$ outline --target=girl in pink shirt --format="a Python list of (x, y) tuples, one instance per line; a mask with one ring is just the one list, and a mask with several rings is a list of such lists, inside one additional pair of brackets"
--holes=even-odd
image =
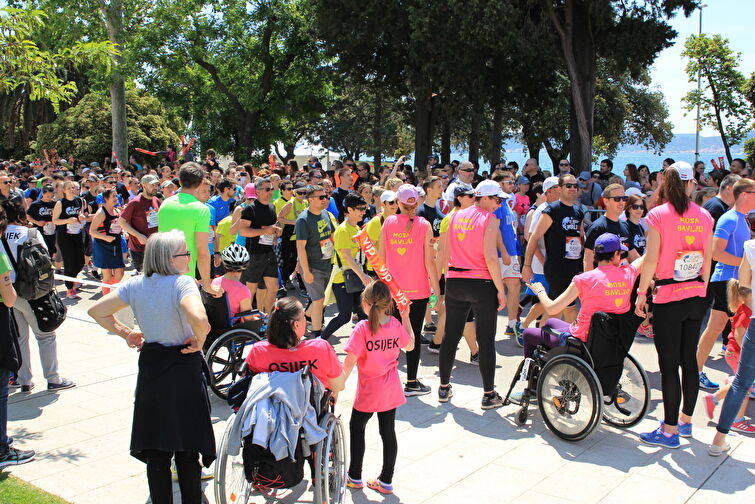
[(398, 449), (395, 431), (395, 420), (396, 408), (406, 402), (397, 368), (400, 349), (411, 351), (416, 343), (411, 327), (408, 310), (401, 314), (403, 325), (390, 315), (393, 305), (389, 288), (382, 281), (376, 280), (368, 285), (362, 295), (363, 310), (368, 313), (368, 320), (359, 321), (345, 346), (347, 356), (344, 362), (344, 376), (348, 377), (356, 364), (358, 371), (358, 383), (350, 423), (350, 438), (351, 458), (346, 485), (351, 488), (363, 488), (361, 477), (365, 446), (365, 427), (373, 413), (377, 413), (380, 433), (383, 443), (383, 466), (379, 477), (366, 483), (368, 487), (384, 494), (393, 493), (392, 478)]

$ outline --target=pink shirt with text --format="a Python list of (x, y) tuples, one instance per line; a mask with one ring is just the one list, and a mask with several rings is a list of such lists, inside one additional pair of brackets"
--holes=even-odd
[(353, 355), (357, 358), (358, 382), (354, 403), (354, 409), (363, 412), (379, 412), (391, 410), (405, 403), (403, 388), (397, 369), (400, 350), (410, 342), (410, 335), (396, 318), (390, 317), (389, 322), (381, 326), (376, 334), (371, 334), (369, 320), (360, 321), (355, 327), (345, 347), (346, 352)]
[(422, 217), (415, 217), (410, 225), (408, 215), (401, 214), (388, 217), (383, 224), (380, 241), (384, 244), (386, 260), (386, 265), (401, 289), (410, 300), (424, 299), (429, 298), (430, 294), (429, 276), (425, 265), (425, 239), (430, 228), (429, 222)]
[[(466, 209), (454, 212), (450, 218), (449, 229), (450, 254), (449, 267), (446, 274), (447, 278), (492, 279), (484, 255), (484, 233), (492, 214), (474, 205)], [(456, 271), (452, 268), (458, 268), (464, 271)]]
[(654, 303), (668, 303), (698, 296), (706, 297), (705, 283), (694, 280), (702, 274), (705, 263), (712, 259), (704, 257), (704, 250), (714, 228), (714, 222), (708, 211), (691, 202), (683, 216), (678, 215), (669, 202), (655, 207), (647, 214), (646, 221), (660, 234), (661, 240), (659, 258), (656, 271), (656, 279), (675, 279), (678, 283), (658, 286), (653, 299)]
[(633, 265), (622, 266), (606, 265), (578, 275), (572, 279), (578, 290), (581, 306), (577, 318), (570, 327), (571, 334), (586, 343), (592, 316), (597, 312), (616, 313), (626, 313), (630, 308), (630, 296), (639, 272)]
[(253, 345), (245, 361), (251, 371), (255, 373), (276, 371), (285, 372), (296, 372), (310, 364), (312, 372), (323, 384), (326, 388), (330, 388), (329, 379), (339, 377), (342, 372), (342, 366), (332, 346), (326, 341), (319, 338), (309, 340), (301, 340), (296, 347), (284, 349), (276, 347), (267, 341), (263, 341)]

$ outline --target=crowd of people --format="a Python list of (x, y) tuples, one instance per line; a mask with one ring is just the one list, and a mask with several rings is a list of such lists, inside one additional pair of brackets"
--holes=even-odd
[[(652, 338), (658, 355), (664, 411), (659, 428), (639, 436), (643, 442), (675, 449), (681, 437), (692, 437), (692, 417), (701, 388), (708, 417), (723, 402), (717, 434), (708, 452), (718, 456), (729, 448), (725, 435), (730, 429), (755, 434), (755, 427), (744, 415), (755, 374), (755, 325), (750, 326), (752, 269), (755, 253), (751, 222), (755, 208), (755, 182), (745, 161), (736, 158), (726, 170), (666, 159), (658, 171), (628, 163), (620, 177), (609, 159), (601, 161), (599, 170), (578, 172), (564, 159), (553, 173), (540, 169), (537, 159), (495, 164), (489, 173), (467, 161), (442, 164), (432, 156), (422, 171), (413, 169), (402, 156), (391, 166), (376, 167), (346, 158), (324, 167), (316, 156), (300, 167), (295, 160), (259, 165), (230, 163), (224, 168), (211, 149), (202, 163), (162, 159), (157, 167), (69, 161), (65, 164), (4, 162), (0, 176), (0, 202), (5, 250), (0, 256), (0, 325), (15, 318), (23, 364), (19, 370), (0, 358), (0, 467), (29, 460), (33, 453), (14, 449), (5, 431), (8, 385), (29, 393), (33, 387), (28, 348), (28, 327), (37, 337), (45, 377), (51, 390), (70, 388), (74, 383), (58, 375), (54, 333), (40, 331), (26, 300), (13, 294), (13, 267), (8, 261), (26, 241), (34, 239), (48, 251), (57, 273), (65, 278), (65, 297), (76, 303), (82, 272), (103, 284), (103, 296), (89, 312), (99, 323), (141, 350), (132, 453), (146, 463), (153, 503), (168, 497), (169, 463), (174, 456), (183, 493), (194, 503), (199, 477), (199, 454), (207, 465), (215, 455), (205, 388), (197, 386), (165, 403), (160, 399), (201, 365), (195, 357), (156, 387), (149, 385), (150, 369), (188, 354), (199, 355), (209, 329), (199, 295), (226, 296), (233, 315), (254, 307), (271, 315), (265, 345), (256, 345), (247, 363), (262, 372), (285, 351), (323, 357), (322, 381), (337, 392), (355, 365), (359, 370), (359, 385), (350, 424), (352, 456), (348, 486), (360, 489), (365, 423), (377, 412), (386, 457), (380, 477), (365, 484), (379, 492), (389, 493), (397, 449), (394, 426), (396, 408), (409, 397), (432, 393), (417, 375), (422, 351), (439, 354), (438, 402), (447, 403), (453, 396), (451, 380), (459, 341), (465, 339), (482, 381), (481, 409), (497, 409), (504, 404), (495, 387), (497, 323), (499, 312), (507, 310), (506, 332), (529, 358), (537, 345), (562, 346), (570, 335), (584, 341), (595, 312), (625, 313), (632, 309), (643, 318), (637, 337)], [(399, 316), (386, 288), (354, 238), (361, 231), (370, 237), (396, 283), (412, 303)], [(722, 386), (709, 379), (704, 369), (720, 334), (734, 379)], [(329, 343), (340, 328), (355, 323), (346, 347), (347, 359), (340, 364)], [(141, 329), (137, 332), (118, 322), (113, 313), (130, 304)], [(147, 424), (166, 422), (165, 417), (176, 420), (159, 444)], [(396, 359), (405, 352), (406, 380), (399, 382)], [(124, 281), (124, 270), (129, 263), (138, 274)], [(326, 321), (325, 307), (334, 304), (336, 313)]]

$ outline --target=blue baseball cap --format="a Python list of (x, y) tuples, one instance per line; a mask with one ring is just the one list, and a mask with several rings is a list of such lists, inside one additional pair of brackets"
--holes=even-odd
[(627, 247), (621, 243), (621, 239), (618, 235), (610, 233), (604, 233), (595, 240), (594, 251), (598, 253), (602, 253), (620, 251), (628, 251)]
[(528, 178), (524, 176), (522, 176), (517, 180), (517, 184), (521, 185), (524, 184), (529, 184), (530, 182)]

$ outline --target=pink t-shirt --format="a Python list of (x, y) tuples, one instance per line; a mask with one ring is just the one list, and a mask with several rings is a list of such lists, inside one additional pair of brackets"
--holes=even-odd
[(251, 298), (251, 294), (248, 288), (241, 282), (221, 276), (212, 280), (212, 285), (215, 287), (221, 287), (226, 292), (231, 316), (234, 316), (241, 311), (240, 304), (242, 300)]
[(656, 275), (657, 279), (674, 279), (682, 282), (658, 286), (653, 299), (654, 303), (666, 303), (696, 297), (706, 297), (705, 283), (693, 280), (701, 275), (706, 261), (710, 263), (711, 257), (704, 257), (704, 249), (714, 230), (714, 221), (708, 212), (691, 201), (688, 208), (683, 216), (679, 216), (669, 202), (655, 207), (647, 214), (646, 221), (661, 235), (661, 243)]
[(359, 322), (355, 327), (345, 347), (346, 352), (353, 355), (357, 358), (358, 384), (353, 407), (360, 412), (377, 412), (388, 411), (405, 403), (405, 397), (397, 369), (400, 350), (410, 342), (410, 335), (396, 318), (392, 317), (374, 336), (370, 330), (369, 321), (365, 320)]
[(529, 197), (526, 194), (524, 195), (517, 193), (516, 196), (516, 201), (513, 210), (518, 214), (516, 215), (522, 216), (526, 214), (529, 209), (531, 205)]
[(576, 320), (571, 324), (570, 333), (586, 343), (592, 316), (599, 311), (610, 313), (626, 313), (630, 308), (630, 298), (632, 290), (639, 272), (633, 265), (622, 266), (606, 265), (578, 275), (572, 279), (578, 290), (581, 307)]
[(426, 268), (425, 259), (425, 239), (430, 226), (429, 222), (422, 217), (416, 216), (409, 227), (408, 216), (404, 214), (390, 216), (385, 220), (381, 232), (381, 242), (385, 244), (386, 265), (401, 289), (410, 300), (427, 299), (430, 295), (429, 275)]
[(323, 384), (326, 388), (330, 388), (329, 379), (339, 377), (342, 372), (342, 366), (332, 346), (326, 341), (319, 338), (308, 340), (301, 340), (296, 347), (285, 349), (279, 348), (266, 341), (259, 342), (253, 345), (245, 361), (251, 371), (255, 373), (276, 371), (285, 372), (296, 372), (309, 364), (313, 373)]
[[(449, 267), (446, 274), (446, 278), (492, 279), (484, 256), (484, 239), (485, 229), (493, 214), (474, 205), (468, 208), (454, 212), (451, 216), (449, 224), (449, 232), (450, 254)], [(459, 268), (464, 271), (454, 271), (453, 268)]]

